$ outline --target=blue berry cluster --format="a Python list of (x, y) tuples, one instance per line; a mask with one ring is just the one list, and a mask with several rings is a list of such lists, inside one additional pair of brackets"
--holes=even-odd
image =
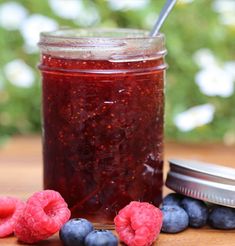
[(61, 229), (59, 234), (61, 240), (65, 246), (117, 246), (118, 244), (118, 240), (117, 238), (111, 231), (107, 230), (94, 230), (92, 223), (85, 219), (81, 218), (76, 218), (68, 221)]
[(203, 201), (188, 197), (175, 193), (171, 193), (164, 198), (161, 209), (163, 213), (163, 221), (162, 232), (171, 233), (177, 233), (182, 231), (189, 227), (198, 228), (202, 227), (208, 223), (212, 227), (218, 229), (235, 229), (235, 209), (227, 207), (219, 206), (210, 207), (205, 203)]

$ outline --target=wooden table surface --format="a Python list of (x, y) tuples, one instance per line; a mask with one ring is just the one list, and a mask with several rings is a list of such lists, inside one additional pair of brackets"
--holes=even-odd
[[(23, 199), (26, 199), (34, 192), (42, 189), (42, 171), (41, 148), (41, 139), (37, 136), (29, 137), (16, 137), (7, 142), (1, 150), (0, 148), (0, 195), (8, 195), (17, 196)], [(220, 230), (214, 230), (208, 227), (201, 229), (188, 229), (181, 233), (173, 235), (167, 234), (161, 234), (154, 245), (161, 246), (235, 246), (235, 230), (226, 231)], [(230, 166), (235, 168), (235, 158), (234, 147), (227, 147), (217, 144), (212, 144), (208, 145), (203, 144), (197, 145), (184, 144), (168, 143), (165, 147), (165, 159), (171, 157), (184, 158), (188, 158), (212, 162), (218, 163), (224, 165)], [(52, 237), (38, 244), (42, 246), (62, 246), (58, 238), (58, 233)], [(15, 237), (12, 236), (4, 239), (0, 239), (0, 245), (5, 246), (19, 245)], [(164, 195), (170, 191), (166, 188), (164, 188)], [(167, 163), (165, 166), (165, 176), (168, 168)]]

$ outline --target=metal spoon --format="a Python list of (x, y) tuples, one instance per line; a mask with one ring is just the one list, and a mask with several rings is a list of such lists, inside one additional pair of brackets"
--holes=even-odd
[(149, 35), (151, 37), (155, 37), (158, 33), (162, 25), (167, 17), (174, 6), (176, 4), (177, 0), (167, 0), (167, 1), (162, 10), (156, 22)]

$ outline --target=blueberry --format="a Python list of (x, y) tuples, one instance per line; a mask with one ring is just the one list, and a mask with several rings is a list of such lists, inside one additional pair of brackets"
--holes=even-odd
[(202, 201), (193, 198), (187, 197), (185, 197), (181, 202), (181, 206), (187, 213), (189, 217), (189, 226), (191, 227), (198, 228), (202, 227), (207, 223), (208, 215), (208, 208), (206, 204)]
[(163, 199), (162, 206), (169, 205), (175, 205), (180, 206), (181, 200), (183, 199), (183, 195), (176, 193), (171, 193), (169, 194)]
[(214, 207), (211, 212), (210, 212), (208, 221), (210, 225), (214, 228), (221, 229), (235, 229), (235, 209), (233, 208), (226, 207), (220, 206), (216, 206), (218, 207)]
[(166, 205), (161, 208), (163, 215), (163, 219), (162, 232), (172, 233), (176, 233), (180, 232), (184, 230), (188, 227), (189, 222), (189, 218), (187, 214), (184, 209), (178, 206), (174, 205)]
[(84, 244), (85, 237), (94, 229), (92, 224), (88, 220), (80, 218), (76, 218), (70, 220), (66, 223), (64, 225), (61, 229), (59, 234), (60, 236), (60, 238), (65, 246), (83, 246)]
[(94, 230), (87, 235), (85, 239), (85, 245), (88, 246), (116, 246), (118, 245), (118, 241), (117, 238), (111, 231), (107, 230)]

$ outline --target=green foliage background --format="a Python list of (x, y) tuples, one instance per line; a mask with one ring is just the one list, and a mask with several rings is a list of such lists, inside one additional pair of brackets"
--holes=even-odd
[[(212, 10), (212, 0), (196, 0), (190, 4), (177, 5), (162, 29), (162, 32), (165, 33), (168, 52), (167, 61), (169, 68), (167, 72), (166, 95), (166, 138), (169, 139), (189, 141), (200, 141), (223, 140), (226, 133), (228, 133), (235, 137), (235, 94), (228, 98), (214, 97), (209, 97), (201, 93), (198, 87), (195, 83), (195, 75), (199, 69), (193, 60), (192, 56), (195, 51), (202, 48), (209, 48), (222, 61), (235, 60), (235, 31), (234, 26), (225, 26), (220, 23), (218, 14)], [(35, 132), (40, 132), (40, 77), (36, 67), (39, 59), (38, 53), (34, 54), (26, 54), (23, 48), (24, 41), (19, 31), (9, 31), (0, 27), (0, 77), (4, 82), (4, 88), (0, 90), (0, 138), (1, 140), (14, 134), (25, 134)], [(146, 18), (149, 18), (159, 12), (165, 1), (163, 0), (152, 0), (144, 9), (121, 11), (115, 11), (111, 10), (107, 1), (103, 0), (84, 0), (84, 4), (88, 6), (92, 3), (98, 10), (102, 20), (94, 26), (101, 27), (125, 27), (149, 29), (150, 25), (146, 22)], [(215, 105), (216, 111), (214, 119), (211, 123), (187, 132), (182, 132), (177, 129), (173, 122), (174, 116), (183, 111), (193, 106), (210, 102)], [(36, 83), (30, 88), (21, 88), (13, 85), (4, 77), (3, 68), (6, 63), (17, 58), (22, 59), (35, 70), (36, 78)], [(30, 14), (37, 13), (47, 16), (55, 20), (62, 26), (71, 26), (80, 27), (70, 20), (66, 20), (59, 17), (53, 12), (49, 5), (47, 0), (33, 1), (35, 0), (19, 0), (17, 2), (23, 5), (28, 10)], [(7, 0), (0, 0), (0, 4), (8, 2)]]

